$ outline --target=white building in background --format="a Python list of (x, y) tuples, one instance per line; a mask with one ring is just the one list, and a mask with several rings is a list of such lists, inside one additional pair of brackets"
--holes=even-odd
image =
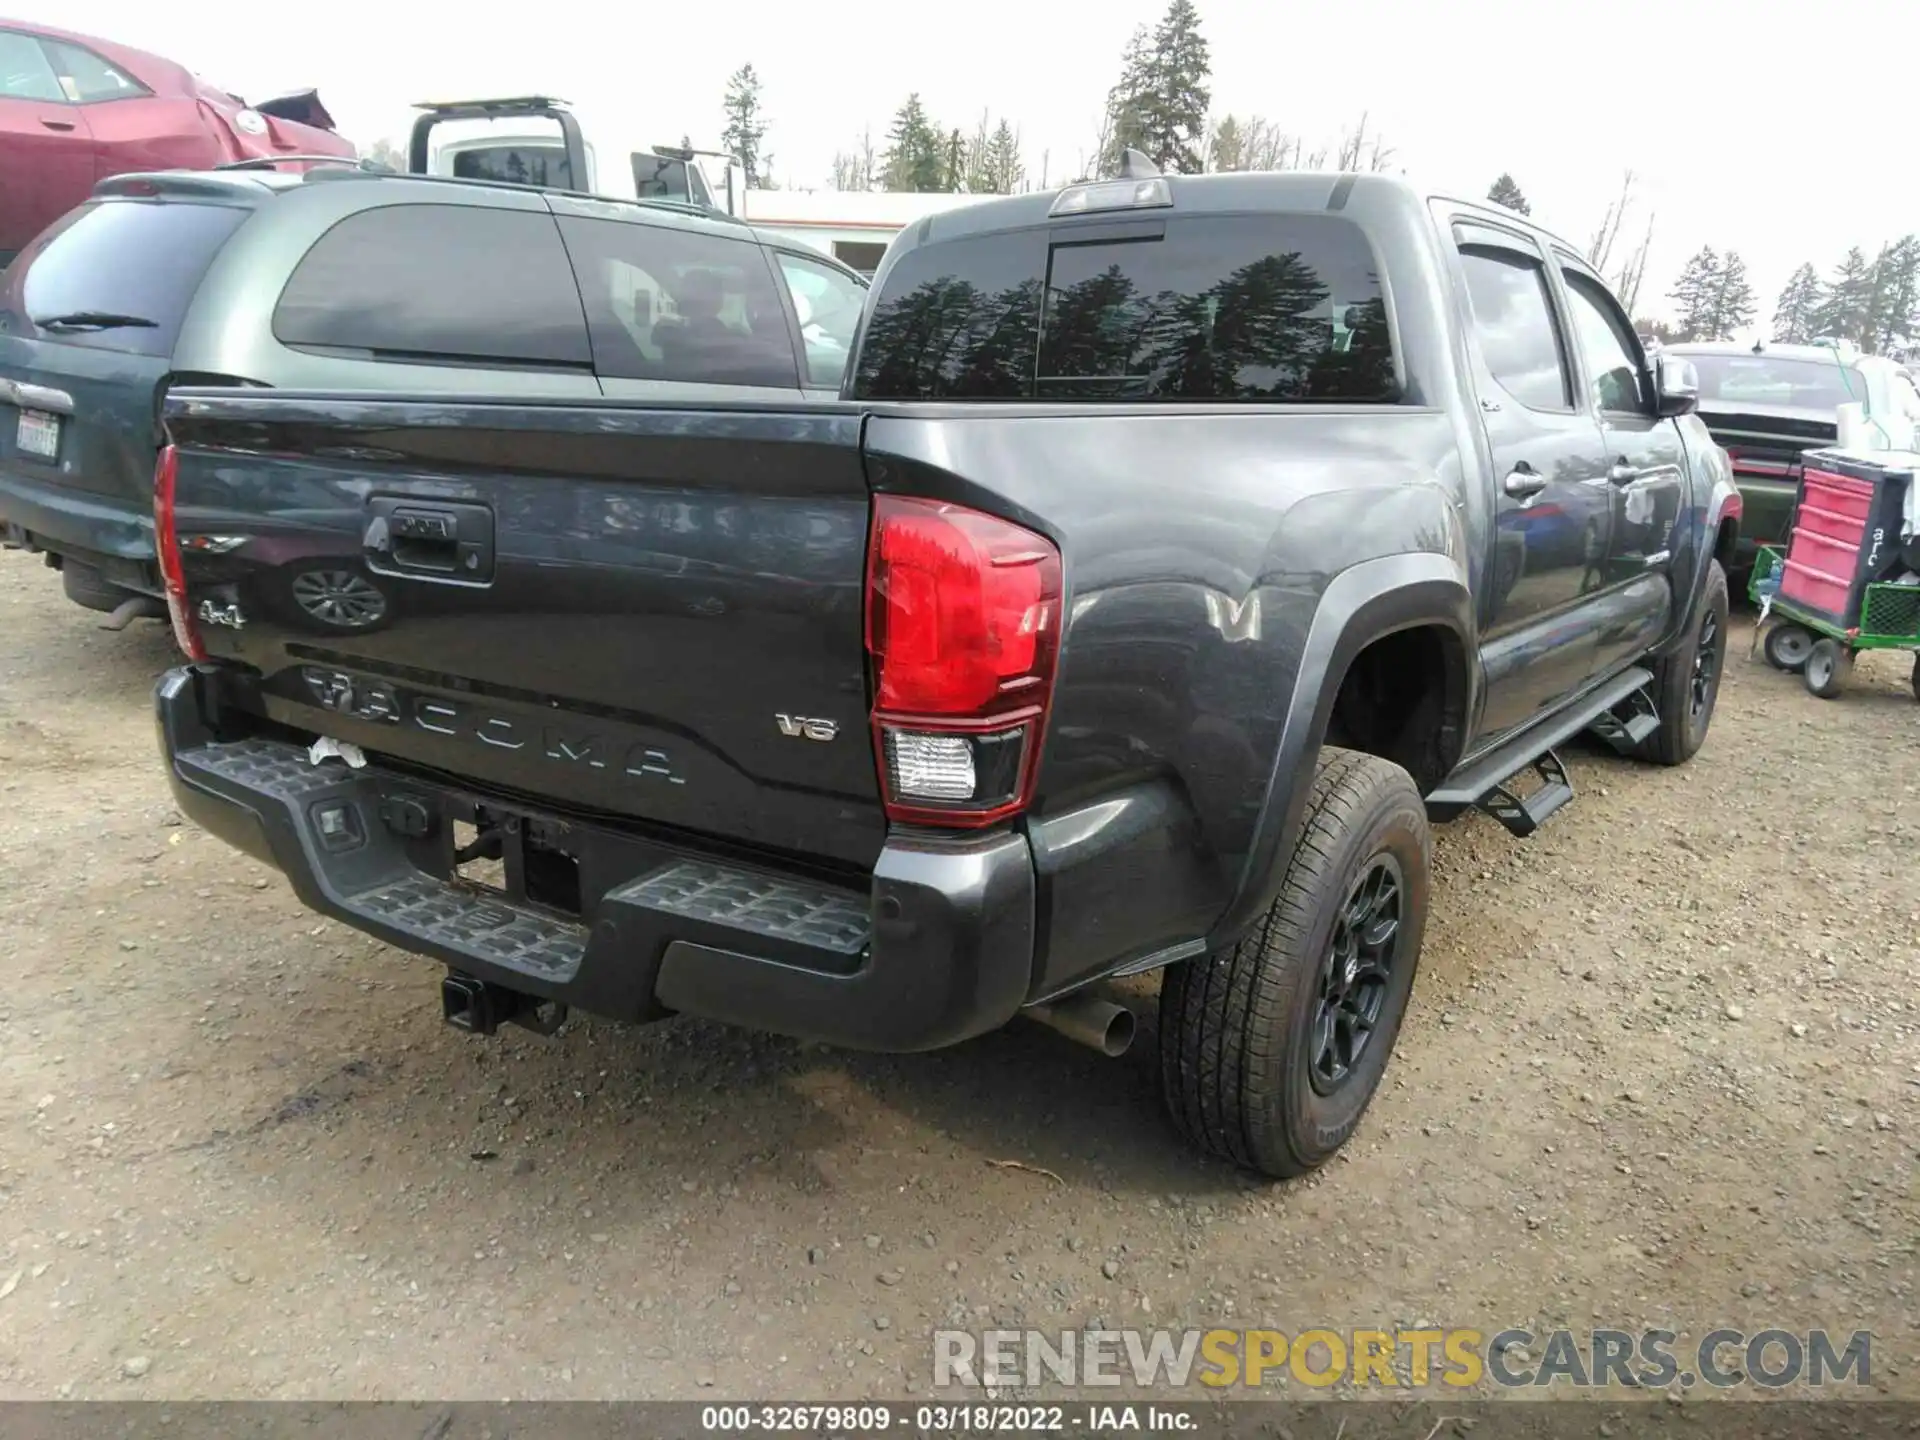
[(761, 230), (822, 251), (871, 277), (894, 236), (902, 229), (929, 215), (997, 197), (962, 194), (834, 191), (745, 190), (743, 218)]

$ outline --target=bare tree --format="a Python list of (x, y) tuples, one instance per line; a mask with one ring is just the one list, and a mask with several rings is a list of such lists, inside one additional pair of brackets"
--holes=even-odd
[(1369, 136), (1367, 130), (1369, 115), (1363, 112), (1356, 127), (1342, 136), (1338, 151), (1337, 169), (1343, 172), (1362, 170), (1377, 172), (1386, 170), (1396, 152), (1378, 135)]
[(1590, 241), (1587, 253), (1588, 262), (1601, 274), (1605, 274), (1621, 231), (1623, 223), (1634, 199), (1635, 173), (1628, 169), (1624, 174), (1619, 196), (1608, 208)]
[(1650, 211), (1641, 243), (1629, 254), (1612, 282), (1613, 289), (1629, 314), (1633, 313), (1644, 281), (1657, 215)]
[(875, 160), (870, 126), (865, 129), (854, 150), (836, 152), (833, 161), (831, 186), (840, 191), (865, 191), (873, 189)]
[(1300, 146), (1298, 140), (1291, 137), (1275, 123), (1256, 115), (1246, 122), (1243, 141), (1243, 150), (1248, 170), (1282, 170), (1299, 167)]

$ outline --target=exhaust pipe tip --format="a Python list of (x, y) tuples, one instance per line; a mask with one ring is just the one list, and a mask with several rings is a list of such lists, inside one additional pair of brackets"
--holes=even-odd
[(1057, 1002), (1029, 1007), (1022, 1013), (1051, 1029), (1110, 1058), (1120, 1058), (1131, 1048), (1137, 1033), (1137, 1021), (1132, 1009), (1093, 996), (1070, 996)]

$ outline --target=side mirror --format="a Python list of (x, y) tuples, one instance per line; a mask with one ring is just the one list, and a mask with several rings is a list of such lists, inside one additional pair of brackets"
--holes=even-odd
[(1661, 355), (1652, 361), (1657, 394), (1658, 412), (1664, 419), (1687, 415), (1696, 408), (1699, 396), (1699, 383), (1696, 369), (1689, 360), (1679, 356)]

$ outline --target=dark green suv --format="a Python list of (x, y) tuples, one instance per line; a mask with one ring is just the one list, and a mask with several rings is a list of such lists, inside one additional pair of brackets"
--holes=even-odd
[[(262, 169), (118, 176), (30, 243), (0, 278), (0, 540), (45, 553), (74, 601), (98, 610), (164, 615), (154, 545), (151, 496), (162, 400), (170, 384), (495, 395), (504, 398), (788, 399), (837, 394), (867, 284), (856, 272), (823, 255), (684, 205), (604, 200), (531, 188), (386, 173), (342, 165), (290, 175)], [(367, 576), (285, 555), (288, 596), (321, 625), (353, 629), (379, 623), (384, 601)]]

